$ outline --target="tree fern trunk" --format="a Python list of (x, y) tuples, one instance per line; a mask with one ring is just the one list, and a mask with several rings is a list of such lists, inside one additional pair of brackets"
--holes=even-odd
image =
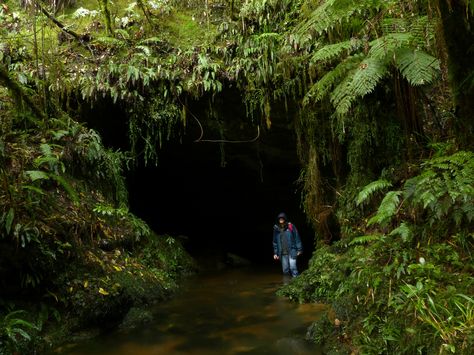
[(405, 135), (404, 140), (406, 143), (407, 160), (412, 161), (416, 158), (417, 154), (426, 143), (422, 119), (418, 105), (419, 103), (419, 99), (417, 89), (408, 83), (409, 82), (398, 74), (395, 78), (395, 84), (394, 84), (396, 103), (397, 112)]
[(461, 0), (452, 1), (448, 0), (438, 0), (438, 7), (442, 21), (442, 30), (445, 44), (448, 55), (448, 69), (456, 107), (456, 115), (459, 119), (455, 122), (456, 134), (460, 143), (463, 148), (474, 148), (474, 141), (472, 138), (474, 135), (474, 27), (474, 14), (470, 14), (465, 1)]

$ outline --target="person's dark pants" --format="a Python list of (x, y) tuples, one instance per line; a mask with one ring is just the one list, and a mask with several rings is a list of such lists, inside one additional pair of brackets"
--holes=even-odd
[(287, 274), (293, 276), (291, 277), (295, 277), (298, 276), (297, 263), (296, 257), (294, 260), (290, 255), (283, 255), (282, 254), (281, 259), (283, 274)]

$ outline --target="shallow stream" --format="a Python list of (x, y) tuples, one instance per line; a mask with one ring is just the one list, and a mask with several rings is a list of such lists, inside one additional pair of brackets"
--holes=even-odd
[(93, 354), (132, 354), (136, 355), (155, 354), (191, 354), (195, 355), (228, 354), (317, 354), (321, 353), (313, 344), (303, 340), (307, 327), (320, 316), (324, 309), (323, 305), (298, 305), (276, 296), (275, 292), (282, 283), (287, 281), (276, 269), (241, 268), (198, 275), (187, 280), (180, 291), (171, 300), (158, 304), (151, 309), (153, 320), (134, 330), (120, 331), (97, 337), (61, 353), (78, 355)]

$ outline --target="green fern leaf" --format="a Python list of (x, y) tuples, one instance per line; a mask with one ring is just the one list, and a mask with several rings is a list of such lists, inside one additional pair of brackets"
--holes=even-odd
[(30, 171), (25, 171), (25, 173), (30, 179), (33, 182), (37, 180), (46, 180), (50, 178), (48, 173), (45, 172), (40, 170), (28, 170)]
[(357, 42), (353, 40), (348, 40), (346, 41), (328, 45), (325, 46), (315, 52), (311, 59), (312, 63), (319, 62), (327, 62), (341, 55), (341, 53), (346, 52), (352, 48), (357, 47)]
[(380, 205), (376, 214), (371, 218), (369, 220), (367, 224), (369, 226), (374, 224), (385, 225), (388, 223), (395, 214), (398, 208), (400, 201), (400, 196), (402, 193), (402, 191), (391, 191), (386, 194)]
[(347, 76), (348, 72), (355, 70), (360, 63), (362, 59), (361, 54), (356, 56), (351, 56), (345, 59), (340, 63), (332, 70), (327, 73), (310, 88), (304, 99), (303, 104), (307, 104), (313, 101), (315, 102), (319, 101), (329, 93), (334, 87), (338, 83), (340, 83), (343, 78)]
[(40, 147), (41, 153), (45, 156), (51, 156), (52, 154), (52, 149), (51, 145), (44, 143), (40, 145)]
[(380, 80), (388, 73), (388, 69), (386, 63), (375, 58), (369, 57), (361, 63), (353, 78), (352, 85), (353, 95), (362, 97), (372, 92)]
[(348, 244), (349, 246), (367, 244), (373, 241), (380, 240), (382, 236), (383, 235), (378, 234), (375, 234), (371, 235), (366, 235), (357, 237), (352, 240)]
[(348, 20), (354, 16), (359, 16), (370, 11), (379, 11), (391, 7), (398, 2), (393, 1), (373, 0), (363, 0), (359, 1), (343, 0), (327, 0), (316, 8), (305, 21), (303, 21), (297, 29), (297, 32), (303, 32), (314, 31), (320, 34), (327, 32), (343, 22)]
[(143, 45), (139, 45), (135, 47), (137, 48), (136, 49), (140, 50), (144, 53), (146, 57), (150, 57), (152, 55), (150, 47)]
[(414, 48), (425, 47), (430, 43), (433, 43), (435, 39), (436, 27), (440, 24), (437, 24), (433, 17), (423, 16), (419, 16), (413, 18), (409, 26), (409, 30), (413, 36), (413, 44)]
[(412, 33), (390, 33), (375, 40), (370, 43), (370, 50), (368, 54), (369, 57), (380, 59), (384, 59), (388, 57), (392, 57), (395, 50), (401, 48), (405, 47), (409, 45), (413, 39)]
[(383, 18), (381, 22), (381, 27), (384, 34), (397, 33), (402, 33), (407, 32), (410, 26), (410, 24), (407, 18), (396, 18), (389, 17), (387, 18)]
[(400, 225), (389, 233), (389, 236), (393, 236), (398, 235), (402, 238), (403, 241), (405, 241), (409, 240), (412, 236), (413, 233), (412, 232), (411, 226), (407, 223), (406, 222), (402, 222)]
[(336, 113), (340, 116), (345, 115), (349, 110), (352, 104), (356, 99), (364, 96), (372, 92), (383, 77), (388, 74), (388, 66), (381, 60), (374, 58), (367, 58), (361, 62), (361, 63), (357, 69), (348, 75), (344, 81), (339, 86), (335, 88), (331, 95), (331, 101), (335, 107)]
[(406, 48), (402, 48), (396, 51), (395, 56), (396, 65), (397, 67), (410, 84), (415, 86), (429, 84), (433, 82), (438, 75), (440, 70), (440, 64), (438, 59), (425, 52), (417, 50), (411, 50)]
[(130, 38), (130, 35), (126, 30), (122, 29), (115, 29), (114, 31), (116, 35), (120, 35), (122, 39), (127, 40), (131, 39)]
[[(355, 71), (358, 69), (353, 69), (347, 73), (346, 77), (342, 79), (340, 83), (333, 90), (330, 95), (330, 101), (336, 108), (336, 113), (342, 115), (350, 109), (350, 106), (355, 99), (356, 98), (352, 95), (351, 84)], [(349, 104), (349, 106), (346, 105)]]
[(162, 38), (158, 37), (151, 37), (142, 40), (137, 44), (142, 45), (150, 45), (157, 44), (161, 44), (165, 41)]
[(50, 174), (50, 178), (51, 178), (57, 181), (64, 189), (67, 193), (71, 200), (76, 204), (79, 202), (79, 198), (76, 191), (75, 190), (65, 178), (59, 175), (54, 174)]
[(370, 183), (367, 185), (360, 191), (356, 200), (356, 204), (359, 205), (366, 201), (369, 198), (376, 192), (388, 188), (392, 186), (392, 183), (387, 180), (383, 179), (379, 179)]

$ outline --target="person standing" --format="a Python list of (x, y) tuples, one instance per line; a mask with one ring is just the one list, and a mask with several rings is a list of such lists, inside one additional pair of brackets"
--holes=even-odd
[(284, 213), (280, 213), (277, 218), (277, 222), (273, 228), (273, 240), (274, 260), (280, 260), (282, 265), (283, 274), (287, 274), (294, 277), (298, 276), (297, 263), (297, 256), (301, 255), (303, 251), (301, 240), (296, 228), (292, 223), (288, 221), (287, 215)]

